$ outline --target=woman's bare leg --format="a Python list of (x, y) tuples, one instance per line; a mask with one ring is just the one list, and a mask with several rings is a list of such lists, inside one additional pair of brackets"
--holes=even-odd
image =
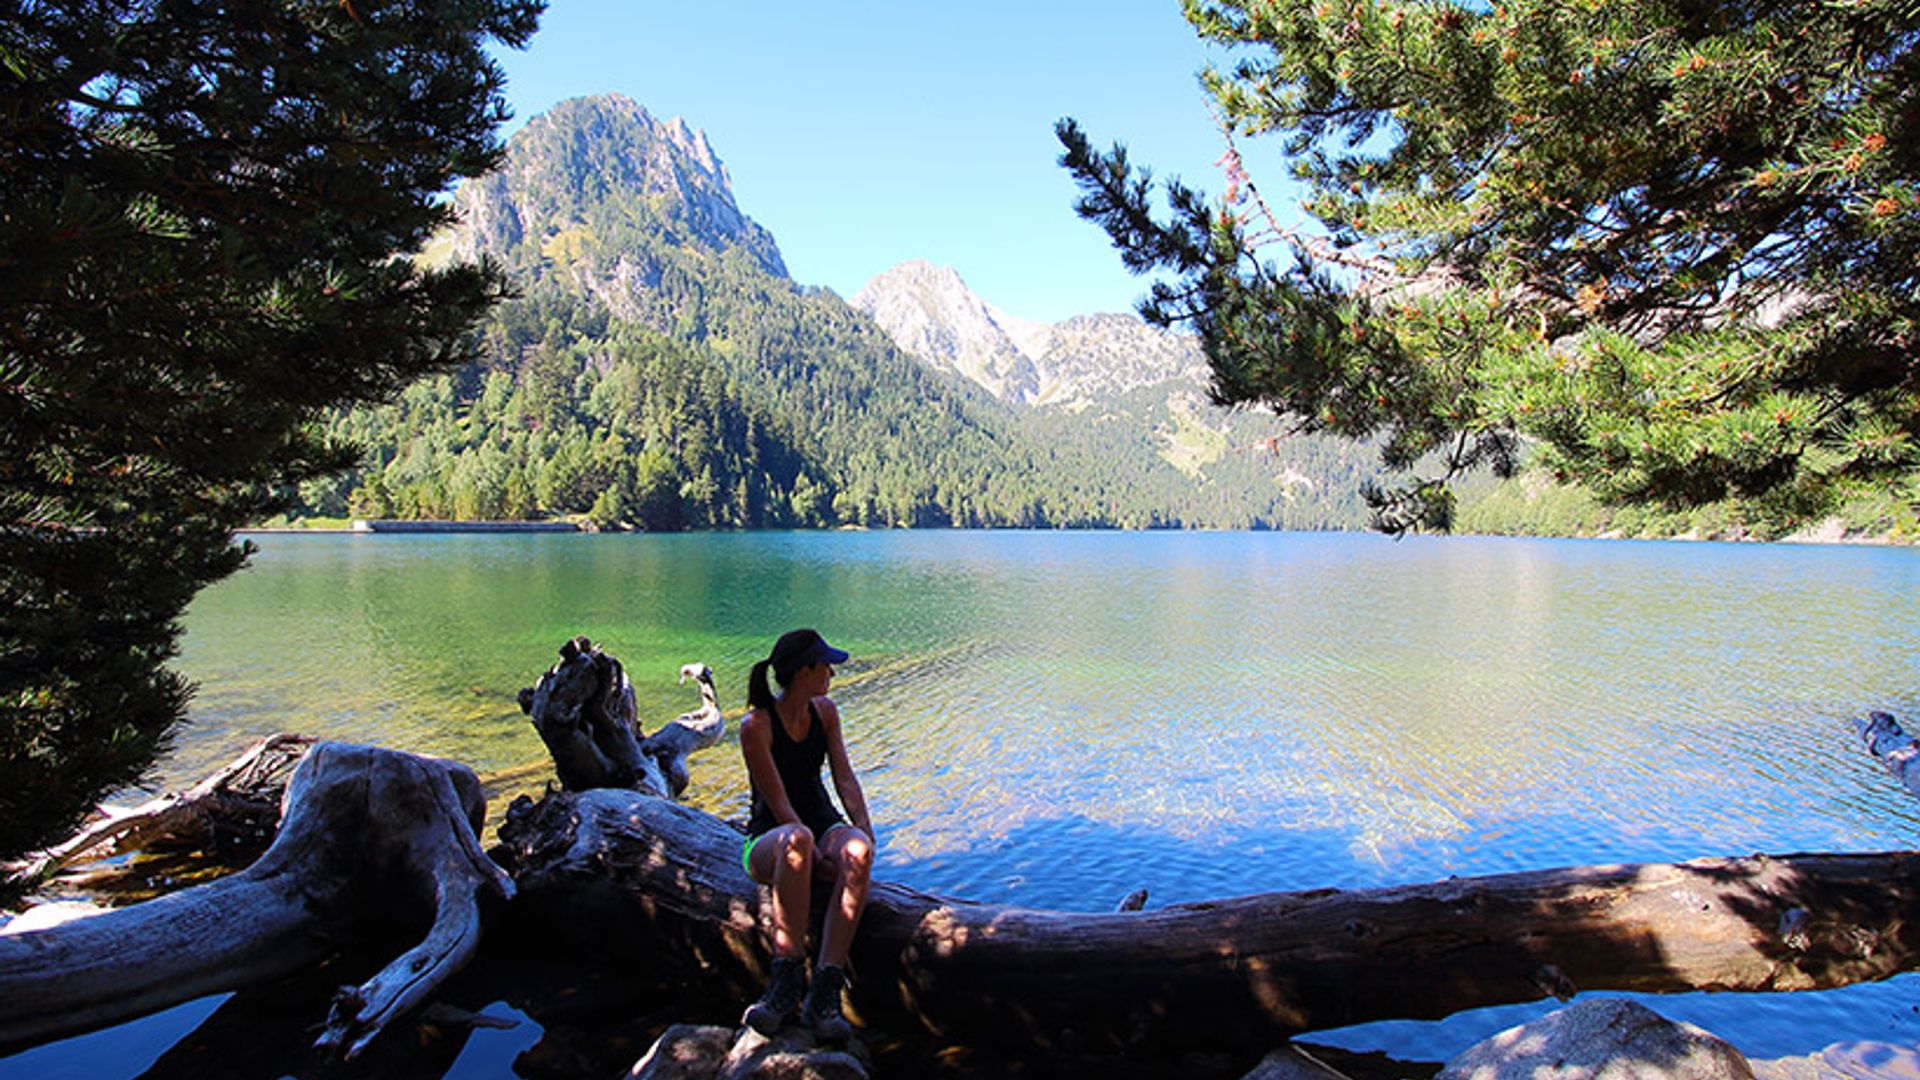
[(750, 856), (752, 875), (757, 882), (771, 885), (773, 894), (774, 952), (775, 957), (804, 958), (815, 853), (813, 833), (803, 825), (783, 825), (767, 832), (754, 844)]
[(851, 943), (867, 902), (873, 853), (872, 844), (865, 832), (856, 827), (844, 825), (830, 828), (821, 842), (818, 861), (819, 872), (833, 874), (834, 885), (825, 918), (819, 957), (820, 964), (844, 967)]

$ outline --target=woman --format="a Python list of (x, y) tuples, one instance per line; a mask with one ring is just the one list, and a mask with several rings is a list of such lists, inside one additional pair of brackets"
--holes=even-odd
[[(849, 763), (836, 706), (827, 695), (835, 665), (846, 661), (848, 654), (827, 644), (815, 630), (799, 629), (781, 636), (768, 658), (755, 664), (749, 677), (749, 713), (740, 726), (740, 740), (752, 787), (752, 809), (742, 859), (750, 876), (773, 892), (774, 956), (771, 981), (762, 998), (747, 1009), (742, 1022), (767, 1037), (775, 1034), (805, 997), (803, 1015), (818, 1040), (842, 1042), (851, 1034), (840, 1008), (848, 949), (866, 904), (875, 839), (861, 786)], [(805, 978), (806, 939), (812, 881), (816, 873), (834, 882), (811, 985)], [(822, 762), (830, 765), (835, 788), (850, 824), (829, 800), (821, 779)], [(766, 683), (769, 669), (782, 691), (776, 697)]]

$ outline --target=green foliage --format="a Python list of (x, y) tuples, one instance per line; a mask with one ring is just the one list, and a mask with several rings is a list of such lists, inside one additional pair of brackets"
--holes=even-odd
[[(1522, 438), (1537, 444), (1540, 468), (1611, 503), (1684, 509), (1727, 502), (1740, 518), (1773, 527), (1822, 513), (1863, 484), (1911, 491), (1920, 437), (1920, 370), (1914, 363), (1920, 279), (1919, 10), (1887, 0), (1815, 5), (1517, 0), (1489, 6), (1448, 2), (1187, 0), (1187, 16), (1202, 36), (1236, 49), (1239, 62), (1204, 76), (1231, 139), (1274, 135), (1326, 236), (1308, 240), (1270, 217), (1235, 148), (1228, 156), (1228, 196), (1217, 205), (1182, 185), (1167, 186), (1173, 219), (1157, 218), (1149, 179), (1119, 149), (1099, 154), (1070, 120), (1059, 131), (1084, 196), (1080, 211), (1108, 229), (1129, 267), (1172, 271), (1143, 312), (1162, 325), (1189, 321), (1203, 337), (1221, 401), (1267, 403), (1337, 436), (1381, 438), (1385, 464), (1400, 471), (1428, 459), (1442, 470), (1373, 498), (1386, 528), (1449, 524), (1448, 480), (1479, 465), (1510, 474)], [(1293, 259), (1277, 268), (1258, 254), (1272, 240), (1290, 241)]]
[(300, 497), (327, 511), (345, 507), (346, 493), (323, 479), (352, 458), (316, 425), (332, 407), (383, 397), (418, 374), (462, 361), (467, 331), (502, 291), (497, 273), (476, 265), (424, 270), (391, 256), (416, 250), (449, 216), (440, 192), (496, 161), (501, 77), (482, 49), (489, 38), (517, 46), (532, 33), (541, 4), (500, 0), (432, 0), (374, 5), (259, 0), (216, 8), (119, 0), (0, 6), (0, 65), (7, 92), (0, 129), (0, 585), (0, 855), (45, 843), (108, 791), (138, 778), (181, 717), (191, 688), (163, 666), (175, 650), (178, 616), (196, 590), (239, 567), (246, 554), (230, 532)]

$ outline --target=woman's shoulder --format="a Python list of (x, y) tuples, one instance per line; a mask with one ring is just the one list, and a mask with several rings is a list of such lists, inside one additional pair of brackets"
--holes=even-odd
[(818, 716), (824, 721), (837, 726), (840, 716), (837, 706), (828, 695), (820, 695), (811, 699), (811, 705)]
[(740, 719), (740, 730), (743, 736), (770, 734), (772, 720), (767, 710), (757, 707), (753, 707)]

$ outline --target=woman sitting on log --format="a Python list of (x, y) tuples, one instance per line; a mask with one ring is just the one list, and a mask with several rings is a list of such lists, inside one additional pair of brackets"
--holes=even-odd
[[(836, 664), (846, 662), (848, 654), (829, 645), (815, 630), (799, 629), (781, 636), (768, 658), (753, 665), (749, 681), (750, 714), (741, 723), (740, 740), (752, 786), (752, 807), (742, 859), (753, 881), (773, 887), (774, 958), (770, 983), (762, 998), (747, 1009), (742, 1023), (771, 1037), (803, 1002), (805, 1020), (819, 1040), (842, 1043), (851, 1033), (840, 1007), (848, 950), (867, 901), (874, 834), (861, 786), (849, 763), (836, 706), (827, 694)], [(815, 873), (834, 881), (812, 983), (806, 984), (805, 964), (811, 885)], [(822, 762), (828, 763), (850, 825), (829, 799), (821, 779)], [(782, 691), (776, 698), (766, 682), (769, 668)]]

